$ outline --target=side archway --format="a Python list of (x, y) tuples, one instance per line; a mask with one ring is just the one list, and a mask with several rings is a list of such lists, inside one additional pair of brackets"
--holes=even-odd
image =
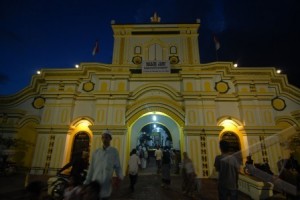
[(68, 163), (68, 162), (76, 156), (83, 151), (89, 152), (87, 153), (90, 154), (90, 150), (91, 142), (93, 137), (93, 133), (89, 127), (93, 125), (94, 124), (94, 120), (92, 118), (88, 117), (77, 117), (71, 124), (66, 139), (65, 151), (64, 158), (64, 164)]
[(291, 117), (285, 116), (287, 117), (281, 117), (276, 119), (276, 127), (280, 127), (281, 131), (277, 134), (280, 145), (282, 153), (281, 159), (285, 159), (289, 158), (290, 154), (293, 153), (295, 158), (298, 160), (300, 159), (300, 148), (299, 144), (300, 138), (300, 127), (298, 121)]
[(15, 155), (15, 162), (16, 160), (18, 166), (21, 166), (26, 168), (30, 168), (33, 159), (37, 137), (38, 134), (36, 128), (40, 123), (40, 118), (36, 116), (27, 116), (21, 120), (18, 125), (18, 127), (17, 138), (21, 139), (21, 143), (18, 146), (17, 151)]
[(229, 116), (225, 116), (220, 118), (219, 117), (217, 125), (223, 127), (223, 129), (219, 134), (219, 140), (224, 139), (229, 141), (230, 143), (231, 150), (235, 152), (240, 152), (238, 156), (241, 162), (243, 162), (249, 153), (247, 150), (248, 149), (248, 145), (247, 138), (244, 138), (243, 135), (244, 133), (240, 130), (243, 130), (243, 124), (237, 119)]

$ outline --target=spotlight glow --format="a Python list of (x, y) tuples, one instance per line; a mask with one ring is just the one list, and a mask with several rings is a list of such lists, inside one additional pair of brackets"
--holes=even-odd
[(152, 118), (153, 121), (156, 121), (157, 119), (156, 115), (153, 115)]

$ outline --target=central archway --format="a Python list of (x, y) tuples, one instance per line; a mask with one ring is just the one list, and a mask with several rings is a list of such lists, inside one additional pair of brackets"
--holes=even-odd
[[(139, 138), (142, 131), (145, 126), (147, 126), (157, 124), (157, 126), (164, 127), (165, 130), (168, 130), (168, 133), (165, 135), (171, 135), (168, 137), (172, 138), (172, 145), (166, 144), (166, 138), (163, 138), (163, 141), (158, 144), (161, 146), (170, 146), (176, 150), (180, 150), (181, 147), (180, 138), (181, 129), (178, 123), (169, 116), (163, 113), (159, 112), (150, 112), (145, 114), (139, 118), (134, 122), (130, 128), (130, 150), (137, 147), (140, 143)], [(153, 120), (153, 116), (155, 116), (157, 120)]]
[[(182, 128), (176, 121), (169, 116), (164, 113), (160, 112), (147, 112), (141, 116), (129, 127), (128, 132), (129, 152), (133, 149), (137, 149), (139, 157), (140, 155), (143, 171), (139, 174), (143, 175), (147, 175), (157, 173), (157, 170), (155, 162), (155, 157), (154, 153), (157, 147), (172, 149), (172, 152), (180, 154), (182, 147), (183, 143)], [(144, 157), (146, 151), (147, 153), (147, 157)], [(128, 154), (127, 161), (128, 162), (129, 155)]]
[[(125, 155), (125, 165), (126, 167), (128, 162), (130, 151), (135, 148), (136, 149), (138, 136), (143, 127), (154, 122), (161, 124), (169, 130), (172, 141), (172, 145), (174, 149), (181, 150), (184, 148), (185, 138), (183, 135), (183, 129), (185, 122), (185, 114), (184, 107), (182, 104), (182, 98), (175, 89), (168, 85), (160, 83), (149, 83), (136, 88), (131, 94), (131, 99), (130, 103), (127, 108), (125, 116), (127, 128), (126, 137), (126, 147), (127, 147)], [(157, 117), (155, 122), (152, 117), (154, 115)]]

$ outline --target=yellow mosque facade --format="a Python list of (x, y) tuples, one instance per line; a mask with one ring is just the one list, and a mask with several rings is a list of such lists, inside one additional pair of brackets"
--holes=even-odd
[(161, 24), (157, 18), (151, 24), (118, 24), (112, 22), (114, 41), (112, 64), (96, 63), (82, 63), (75, 69), (43, 69), (40, 74), (34, 75), (30, 85), (15, 95), (0, 97), (0, 122), (2, 135), (15, 137), (26, 141), (26, 147), (18, 148), (14, 158), (18, 165), (30, 170), (30, 174), (41, 174), (52, 175), (72, 158), (73, 153), (85, 150), (91, 154), (95, 149), (101, 146), (101, 132), (108, 128), (113, 134), (112, 145), (119, 150), (122, 166), (125, 173), (130, 151), (138, 145), (141, 134), (145, 134), (142, 127), (151, 126), (163, 127), (166, 133), (163, 139), (159, 128), (149, 135), (153, 138), (151, 145), (169, 145), (176, 150), (188, 153), (194, 163), (198, 177), (204, 178), (215, 177), (214, 158), (220, 153), (218, 144), (221, 138), (230, 141), (234, 150), (239, 151), (243, 161), (250, 154), (256, 163), (268, 162), (273, 172), (278, 173), (276, 162), (281, 158), (287, 158), (291, 150), (285, 145), (300, 132), (300, 89), (289, 84), (286, 75), (276, 73), (276, 68), (262, 67), (234, 67), (232, 62), (218, 62), (203, 64), (200, 61), (198, 42), (199, 21), (193, 24)]

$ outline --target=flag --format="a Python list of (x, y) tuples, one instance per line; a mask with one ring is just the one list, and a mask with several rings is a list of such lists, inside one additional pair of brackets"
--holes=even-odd
[(216, 37), (215, 35), (214, 38), (215, 46), (216, 50), (219, 50), (220, 48), (220, 44), (217, 38)]
[(97, 40), (96, 42), (92, 52), (92, 55), (95, 56), (95, 54), (99, 52), (99, 45)]

